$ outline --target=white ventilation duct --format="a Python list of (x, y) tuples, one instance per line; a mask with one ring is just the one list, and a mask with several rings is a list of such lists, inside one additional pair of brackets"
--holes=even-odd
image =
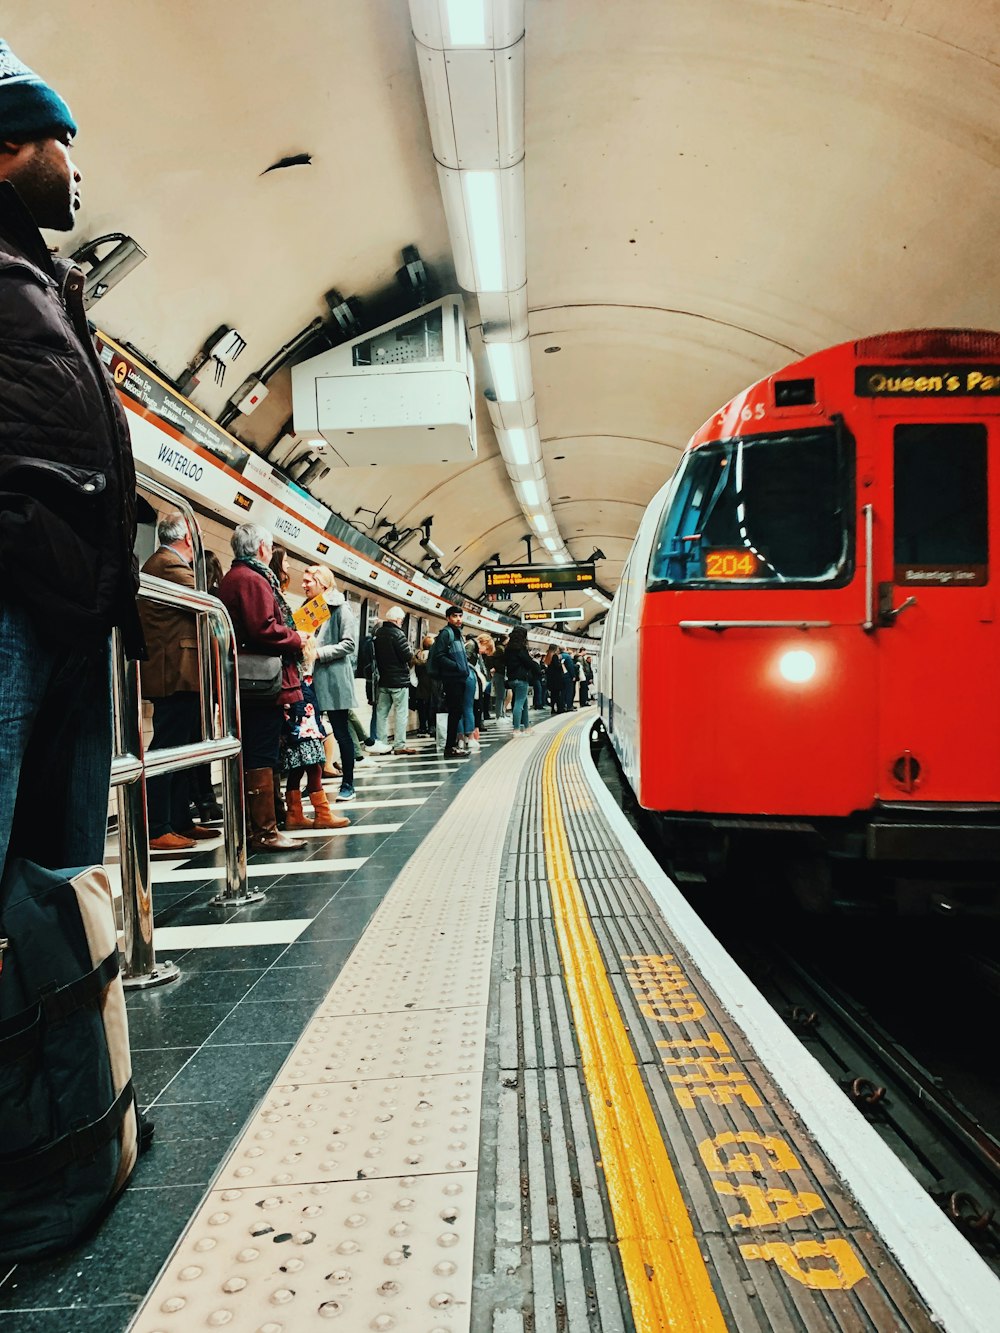
[(527, 316), (524, 177), (524, 0), (410, 0), (410, 12), (433, 147), (459, 283), (478, 296), (489, 379), (488, 408), (513, 489), (534, 532), (545, 540), (546, 549), (563, 564), (569, 560), (548, 496), (533, 391)]

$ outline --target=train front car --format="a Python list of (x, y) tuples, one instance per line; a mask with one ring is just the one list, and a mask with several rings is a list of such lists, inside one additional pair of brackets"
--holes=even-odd
[(1000, 854), (1000, 660), (990, 553), (997, 549), (1000, 502), (1000, 334), (926, 329), (869, 338), (818, 353), (749, 388), (701, 428), (632, 551), (627, 581), (609, 618), (616, 671), (627, 675), (628, 604), (632, 600), (637, 684), (633, 699), (609, 719), (609, 729), (642, 806), (666, 814), (665, 826), (676, 844), (711, 866), (735, 845), (757, 841), (784, 852), (801, 896), (819, 907), (833, 900), (829, 854), (893, 866), (900, 906), (912, 911), (935, 901), (996, 913)]

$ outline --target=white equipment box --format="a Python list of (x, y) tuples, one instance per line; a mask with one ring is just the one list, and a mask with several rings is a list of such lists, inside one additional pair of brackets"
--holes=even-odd
[(381, 328), (303, 362), (292, 369), (294, 431), (301, 436), (322, 436), (330, 447), (329, 461), (336, 466), (354, 467), (381, 464), (445, 463), (464, 462), (477, 455), (474, 368), (467, 335), (462, 297), (455, 295), (440, 299)]

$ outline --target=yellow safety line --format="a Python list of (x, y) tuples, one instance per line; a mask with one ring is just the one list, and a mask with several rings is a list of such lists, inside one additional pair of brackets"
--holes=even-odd
[(637, 1333), (661, 1333), (680, 1330), (726, 1333), (727, 1326), (635, 1058), (604, 964), (574, 869), (556, 783), (557, 755), (567, 737), (568, 726), (558, 735), (545, 760), (543, 775), (543, 822), (546, 869), (552, 898), (553, 916), (615, 1228)]

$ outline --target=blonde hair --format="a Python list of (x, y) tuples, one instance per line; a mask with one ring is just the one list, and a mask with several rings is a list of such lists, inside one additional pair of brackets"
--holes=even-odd
[(309, 566), (307, 570), (324, 591), (328, 591), (335, 586), (335, 577), (332, 570), (328, 567), (320, 564)]
[(318, 651), (318, 647), (315, 638), (311, 637), (303, 642), (301, 650), (302, 658), (302, 667), (305, 674), (312, 674), (312, 669), (314, 665)]
[(486, 655), (492, 655), (495, 650), (495, 641), (491, 635), (486, 632), (478, 636), (478, 642), (481, 649), (486, 652)]

